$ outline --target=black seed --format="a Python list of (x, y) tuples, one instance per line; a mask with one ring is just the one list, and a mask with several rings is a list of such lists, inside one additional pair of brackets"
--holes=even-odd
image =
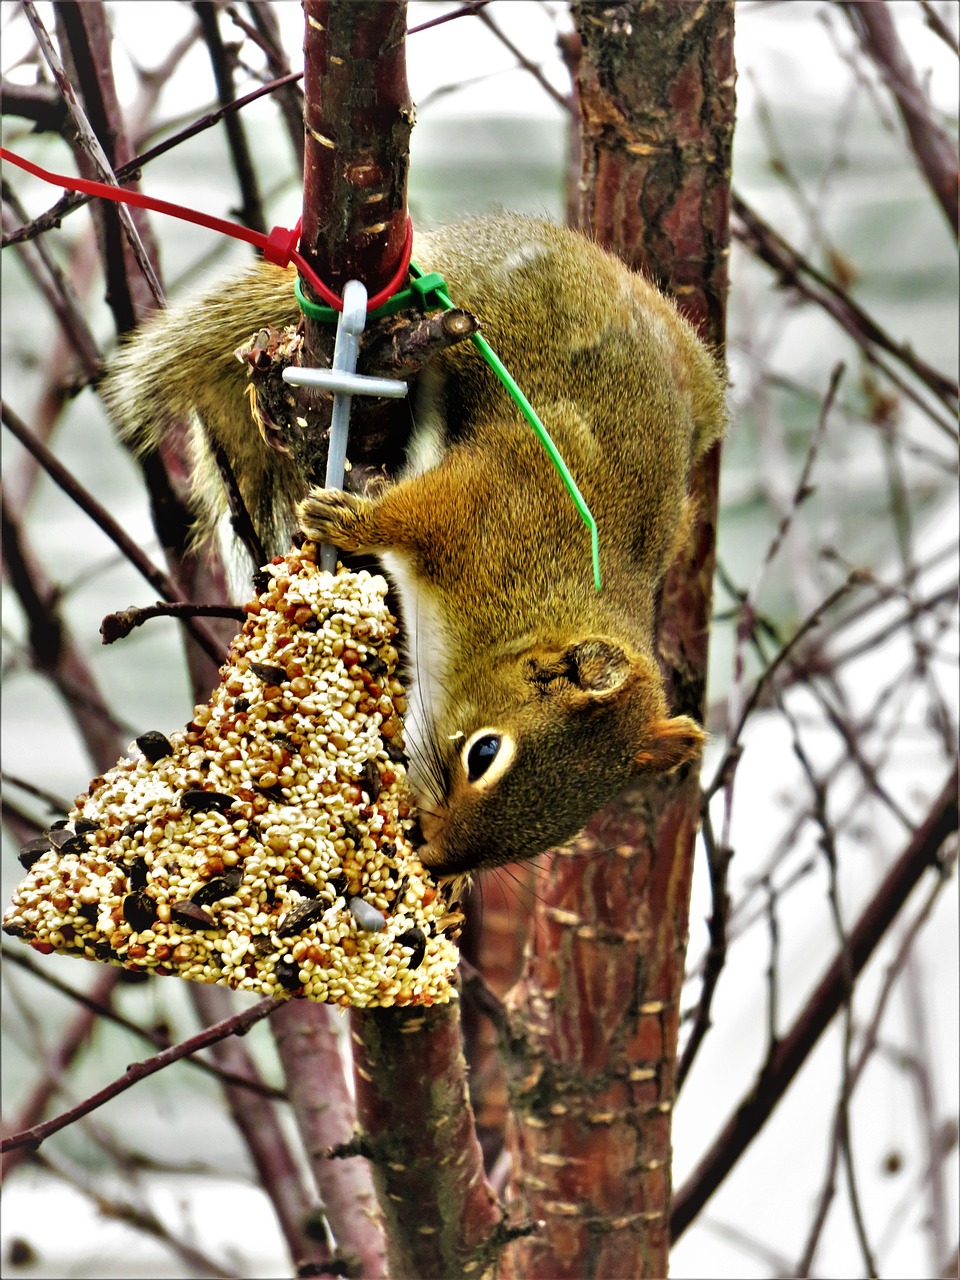
[(173, 753), (173, 747), (164, 734), (158, 731), (152, 730), (138, 736), (135, 740), (136, 744), (144, 755), (151, 763), (155, 763)]
[(89, 844), (86, 838), (81, 835), (75, 834), (60, 846), (60, 852), (78, 855), (88, 852)]
[(350, 840), (354, 843), (355, 847), (359, 848), (362, 838), (362, 834), (359, 828), (354, 824), (347, 821), (343, 823), (344, 831), (344, 838)]
[(235, 797), (214, 791), (210, 791), (191, 789), (182, 794), (179, 802), (181, 808), (193, 812), (200, 812), (215, 809), (223, 811), (228, 810), (236, 802)]
[(90, 924), (95, 924), (99, 913), (99, 909), (96, 903), (81, 903), (77, 909), (80, 916)]
[(125, 919), (137, 933), (146, 930), (155, 922), (157, 915), (157, 905), (153, 898), (144, 890), (138, 890), (125, 896), (123, 900), (123, 914)]
[(75, 837), (75, 833), (65, 827), (54, 827), (48, 833), (48, 839), (51, 844), (58, 849), (62, 849), (67, 843)]
[(302, 630), (310, 632), (315, 632), (319, 630), (320, 626), (320, 619), (315, 615), (311, 615), (302, 625)]
[(68, 825), (69, 819), (63, 818), (55, 821), (50, 824), (50, 830), (56, 830), (63, 829)]
[(118, 981), (124, 985), (138, 985), (147, 982), (151, 976), (149, 972), (143, 969), (129, 968), (125, 966), (134, 962), (126, 960), (124, 969), (118, 977)]
[(395, 763), (406, 763), (407, 758), (405, 752), (399, 747), (389, 741), (385, 741), (384, 748), (388, 759)]
[(424, 933), (420, 928), (415, 926), (398, 936), (396, 940), (399, 945), (412, 948), (414, 953), (408, 961), (408, 969), (413, 970), (418, 969), (422, 963), (425, 956), (426, 946), (426, 941)]
[(382, 789), (382, 782), (380, 772), (375, 760), (366, 760), (358, 780), (361, 789), (367, 793), (370, 804), (375, 803)]
[(387, 665), (377, 654), (369, 654), (361, 659), (360, 665), (372, 675), (376, 676), (381, 675), (387, 670)]
[(283, 957), (276, 966), (276, 975), (278, 983), (286, 990), (295, 990), (301, 986), (297, 964), (291, 958)]
[(396, 845), (392, 842), (385, 842), (380, 845), (380, 853), (386, 858), (393, 857), (396, 853)]
[(37, 861), (54, 847), (51, 841), (45, 835), (31, 840), (22, 845), (18, 857), (21, 864), (26, 870), (30, 870)]
[(132, 890), (140, 890), (145, 888), (147, 883), (148, 871), (147, 863), (143, 857), (137, 857), (128, 869), (128, 878)]
[(258, 569), (253, 573), (252, 578), (253, 588), (258, 595), (262, 595), (270, 589), (271, 580), (271, 576), (265, 569)]
[(237, 712), (244, 712), (248, 710), (250, 706), (250, 702), (248, 698), (242, 696), (235, 699), (234, 704), (234, 710)]
[(315, 921), (320, 919), (328, 909), (328, 904), (322, 900), (303, 902), (292, 909), (276, 927), (276, 932), (282, 935), (287, 935), (301, 932)]
[(297, 744), (285, 733), (278, 732), (273, 734), (271, 740), (281, 746), (285, 748), (295, 755), (299, 750)]
[(328, 881), (329, 885), (333, 888), (336, 897), (343, 896), (346, 892), (348, 885), (348, 881), (346, 876), (342, 871)]
[(126, 825), (122, 830), (121, 837), (130, 838), (143, 831), (146, 825), (146, 820), (140, 820)]
[(291, 879), (288, 883), (288, 888), (305, 898), (312, 899), (316, 899), (320, 893), (317, 887), (310, 883), (301, 879)]
[(195, 929), (208, 929), (216, 927), (214, 922), (209, 915), (193, 902), (185, 899), (173, 903), (170, 908), (172, 920), (183, 927)]
[(203, 885), (192, 895), (190, 900), (195, 904), (202, 907), (210, 906), (221, 899), (232, 895), (242, 882), (243, 874), (239, 868), (232, 868), (220, 876), (215, 877)]
[(261, 958), (275, 951), (276, 947), (269, 935), (256, 935), (253, 939), (253, 946), (254, 954)]
[(115, 954), (108, 941), (102, 940), (94, 943), (93, 948), (94, 953), (97, 958), (102, 961), (106, 961), (115, 957)]
[(287, 797), (285, 795), (279, 783), (269, 787), (264, 787), (254, 784), (254, 789), (267, 798), (277, 803), (283, 803)]
[(75, 829), (78, 834), (87, 834), (96, 831), (98, 828), (97, 824), (87, 819), (81, 818), (76, 820), (74, 825)]
[(280, 666), (250, 662), (250, 669), (255, 675), (267, 684), (281, 684), (288, 679), (286, 670)]
[(29, 932), (27, 925), (21, 922), (11, 921), (12, 922), (2, 924), (2, 930), (9, 935), (18, 938), (27, 936)]
[(21, 1268), (36, 1265), (40, 1259), (37, 1252), (29, 1241), (21, 1237), (14, 1237), (9, 1243), (7, 1250), (7, 1259), (11, 1267)]

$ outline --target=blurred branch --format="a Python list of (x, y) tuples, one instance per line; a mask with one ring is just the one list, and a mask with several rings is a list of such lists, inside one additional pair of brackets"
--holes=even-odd
[[(89, 158), (102, 180), (113, 185), (118, 185), (109, 160), (89, 122), (72, 84), (40, 18), (33, 0), (21, 0), (22, 7), (33, 30), (39, 46), (65, 101), (77, 133), (77, 145)], [(129, 210), (120, 205), (116, 208), (120, 223), (138, 266), (156, 302), (162, 303), (163, 291)], [(61, 6), (58, 12), (68, 12)]]
[(523, 52), (500, 28), (489, 13), (477, 7), (474, 12), (479, 19), (517, 60), (519, 66), (533, 77), (547, 95), (559, 105), (565, 112), (570, 113), (572, 109), (572, 102), (570, 97), (561, 93), (553, 87), (538, 65), (527, 58)]
[(190, 1268), (190, 1274), (200, 1280), (208, 1276), (215, 1280), (235, 1280), (236, 1269), (223, 1267), (198, 1248), (173, 1234), (153, 1211), (145, 1205), (136, 1205), (131, 1200), (103, 1195), (91, 1180), (88, 1169), (76, 1166), (59, 1153), (55, 1159), (43, 1153), (36, 1153), (33, 1158), (40, 1167), (65, 1181), (95, 1206), (98, 1215), (110, 1221), (117, 1222), (157, 1240)]
[(754, 1084), (676, 1196), (670, 1225), (674, 1241), (684, 1232), (761, 1129), (843, 1002), (849, 975), (856, 979), (926, 869), (940, 870), (936, 857), (945, 840), (958, 829), (958, 776), (955, 768), (925, 819), (881, 883), (848, 936), (848, 944), (835, 959), (786, 1034), (777, 1043)]
[(26, 619), (32, 666), (48, 677), (61, 694), (96, 769), (100, 772), (113, 764), (121, 750), (120, 727), (103, 698), (90, 667), (67, 627), (60, 612), (60, 590), (49, 582), (40, 563), (27, 544), (25, 532), (4, 499), (0, 505), (0, 538), (5, 573), (22, 607)]
[[(100, 371), (102, 360), (98, 344), (84, 315), (82, 305), (73, 285), (56, 261), (46, 242), (42, 240), (36, 246), (26, 243), (18, 244), (18, 256), (59, 322), (62, 334), (66, 336), (80, 360), (85, 381), (93, 381)], [(26, 216), (24, 208), (8, 183), (3, 179), (3, 226), (5, 230), (13, 225), (13, 217), (17, 218), (22, 226)]]
[[(3, 403), (0, 407), (3, 422), (17, 439), (36, 457), (47, 473), (90, 518), (118, 547), (129, 562), (166, 601), (173, 603), (187, 603), (176, 583), (150, 561), (139, 545), (54, 456), (49, 450), (34, 437), (27, 426), (9, 406)], [(195, 618), (184, 617), (183, 626), (217, 665), (223, 661), (223, 649), (215, 637)]]
[[(258, 184), (245, 128), (239, 114), (229, 111), (222, 119), (227, 134), (229, 149), (242, 198), (241, 207), (235, 211), (244, 226), (262, 232), (267, 230)], [(199, 19), (204, 39), (208, 49), (220, 103), (222, 109), (235, 98), (233, 65), (219, 28), (219, 6), (210, 0), (194, 0), (193, 8)]]
[(931, 31), (949, 47), (953, 53), (960, 57), (960, 42), (940, 16), (931, 0), (919, 0), (920, 6), (924, 14), (924, 21)]
[[(99, 1018), (106, 1019), (161, 1051), (169, 1048), (169, 1039), (159, 1032), (147, 1028), (125, 1017), (90, 993), (78, 990), (61, 981), (48, 966), (37, 965), (28, 954), (22, 954), (5, 945), (0, 949), (4, 962), (18, 966)], [(219, 1081), (275, 1101), (287, 1101), (286, 1091), (266, 1084), (262, 1080), (246, 1078), (212, 1064), (197, 1056), (189, 1056), (184, 1059), (185, 1064), (201, 1071)], [(106, 972), (119, 974), (119, 967), (110, 967)]]
[[(888, 967), (869, 1022), (863, 1032), (856, 1060), (851, 1066), (846, 1086), (846, 1103), (850, 1099), (877, 1046), (880, 1028), (891, 996), (908, 963), (920, 932), (929, 919), (942, 891), (949, 882), (957, 860), (957, 852), (956, 848), (943, 864), (942, 874), (929, 892), (924, 902), (904, 931), (893, 959)], [(841, 1124), (839, 1102), (832, 1127), (830, 1150), (824, 1181), (817, 1203), (817, 1208), (800, 1260), (789, 1273), (798, 1277), (809, 1276), (831, 1203), (836, 1193), (836, 1173), (840, 1152)]]
[(46, 83), (24, 84), (3, 77), (0, 92), (3, 114), (21, 117), (32, 121), (35, 127), (34, 132), (50, 132), (63, 136), (69, 126), (70, 114), (63, 98), (53, 85)]
[[(254, 101), (279, 90), (302, 79), (302, 72), (291, 72), (200, 118), (168, 138), (136, 156), (116, 169), (116, 179), (121, 185), (138, 178), (144, 166), (195, 136), (220, 123), (227, 114), (240, 110)], [(66, 193), (46, 212), (11, 233), (5, 233), (1, 242), (2, 247), (33, 239), (45, 232), (59, 226), (65, 216), (90, 202), (94, 197), (76, 193)]]
[(339, 1013), (331, 1007), (306, 1001), (291, 1001), (277, 1013), (270, 1025), (287, 1084), (290, 1102), (327, 1222), (337, 1246), (337, 1258), (348, 1274), (377, 1280), (386, 1274), (383, 1218), (377, 1203), (369, 1163), (361, 1155), (344, 1151), (356, 1137), (356, 1108), (347, 1077), (337, 1024)]
[[(261, 1094), (253, 1094), (222, 1077), (221, 1084), (230, 1115), (251, 1157), (259, 1183), (273, 1206), (297, 1276), (316, 1275), (330, 1263), (330, 1252), (314, 1230), (318, 1207), (315, 1197), (306, 1187), (297, 1161), (280, 1124), (275, 1105)], [(233, 992), (216, 985), (193, 983), (190, 989), (192, 1003), (204, 1022), (216, 1025), (228, 1020), (234, 1007)], [(220, 1039), (211, 1046), (212, 1056), (224, 1073), (261, 1083), (258, 1069), (243, 1044), (235, 1038)]]
[(892, 6), (884, 0), (857, 0), (856, 4), (844, 0), (842, 7), (864, 50), (876, 65), (895, 100), (917, 163), (927, 182), (940, 204), (955, 237), (960, 233), (958, 222), (958, 179), (960, 175), (960, 160), (956, 143), (934, 117), (932, 106), (917, 77), (897, 32), (892, 13)]
[[(960, 393), (958, 384), (917, 356), (909, 346), (895, 343), (866, 312), (851, 299), (848, 293), (822, 274), (734, 192), (732, 196), (733, 235), (776, 272), (782, 285), (794, 289), (804, 297), (820, 306), (831, 315), (861, 348), (872, 363), (879, 363), (876, 351), (881, 350), (893, 356), (940, 400), (953, 415)], [(948, 426), (934, 418), (938, 426), (955, 439), (958, 431), (952, 424)]]
[(90, 1113), (140, 1081), (175, 1062), (228, 1036), (245, 1034), (256, 1022), (270, 1015), (283, 1001), (268, 997), (240, 1013), (231, 1016), (146, 1060), (128, 1066), (124, 1074), (74, 1107), (50, 1120), (4, 1138), (0, 1144), (0, 1151), (4, 1152), (25, 1146), (35, 1149), (52, 1134), (66, 1127), (81, 1117)]
[(296, 159), (298, 175), (302, 174), (304, 158), (303, 93), (291, 73), (290, 63), (283, 47), (279, 25), (273, 6), (254, 0), (248, 0), (248, 9), (254, 26), (244, 22), (234, 6), (229, 6), (227, 12), (231, 18), (263, 52), (275, 82), (283, 81), (277, 92), (277, 99)]
[[(42, 1065), (39, 1078), (34, 1084), (26, 1100), (20, 1107), (10, 1127), (15, 1131), (31, 1128), (40, 1122), (51, 1099), (61, 1086), (62, 1079), (97, 1030), (99, 1008), (108, 1006), (121, 976), (121, 969), (104, 967), (98, 973), (90, 995), (90, 1003), (82, 1007), (63, 1033), (58, 1043), (42, 1053), (37, 1066)], [(2, 1162), (2, 1175), (5, 1179), (29, 1153), (27, 1146), (6, 1153)]]

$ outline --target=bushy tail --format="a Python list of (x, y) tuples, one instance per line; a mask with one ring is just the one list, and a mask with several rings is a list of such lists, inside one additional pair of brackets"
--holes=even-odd
[(234, 354), (258, 329), (295, 324), (299, 314), (293, 291), (294, 273), (260, 261), (235, 278), (220, 282), (217, 289), (178, 300), (151, 319), (120, 346), (109, 365), (101, 392), (123, 438), (139, 453), (154, 450), (175, 424), (189, 423), (199, 534), (210, 533), (226, 509), (225, 496), (212, 448), (221, 448), (232, 469), (253, 523), (270, 555), (283, 550), (293, 525), (293, 505), (302, 495), (302, 484), (290, 459), (267, 446), (249, 411), (246, 367)]

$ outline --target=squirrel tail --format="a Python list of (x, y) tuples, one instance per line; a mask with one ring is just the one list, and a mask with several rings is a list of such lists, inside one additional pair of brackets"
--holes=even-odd
[(211, 534), (228, 506), (214, 454), (219, 451), (236, 476), (242, 498), (269, 555), (281, 550), (294, 526), (293, 506), (302, 495), (302, 483), (290, 459), (270, 448), (251, 416), (246, 368), (235, 352), (262, 328), (281, 329), (298, 321), (299, 313), (293, 291), (293, 272), (259, 260), (239, 275), (220, 283), (216, 292), (200, 293), (154, 315), (119, 347), (109, 363), (101, 394), (122, 438), (139, 454), (151, 453), (177, 425), (188, 425), (198, 539)]

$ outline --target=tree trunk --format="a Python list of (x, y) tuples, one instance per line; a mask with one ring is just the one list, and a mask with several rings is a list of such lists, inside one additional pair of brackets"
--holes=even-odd
[[(510, 1248), (513, 1271), (527, 1280), (596, 1277), (662, 1277), (667, 1275), (671, 1181), (671, 1116), (694, 841), (699, 819), (698, 779), (682, 774), (638, 784), (594, 820), (575, 844), (555, 854), (551, 878), (540, 889), (529, 962), (509, 1001), (515, 1023), (526, 1030), (526, 1050), (512, 1070), (514, 1192), (543, 1228)], [(581, 42), (578, 88), (582, 120), (581, 226), (672, 295), (718, 353), (723, 348), (729, 175), (733, 112), (732, 3), (634, 1), (626, 4), (575, 3), (574, 14)], [(663, 596), (660, 651), (671, 680), (675, 710), (700, 717), (703, 709), (714, 553), (717, 459), (714, 449), (693, 480), (701, 516), (694, 540), (670, 575)]]

